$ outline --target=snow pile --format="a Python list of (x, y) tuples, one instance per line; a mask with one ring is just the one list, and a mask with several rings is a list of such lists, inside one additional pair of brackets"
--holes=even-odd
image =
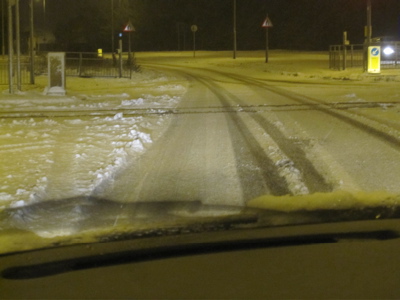
[(148, 95), (142, 95), (144, 96), (137, 99), (123, 100), (122, 100), (120, 108), (121, 107), (147, 107), (145, 108), (156, 106), (169, 107), (173, 107), (180, 101), (180, 97), (175, 96), (173, 97), (167, 96), (169, 95), (154, 96), (150, 94), (146, 94)]

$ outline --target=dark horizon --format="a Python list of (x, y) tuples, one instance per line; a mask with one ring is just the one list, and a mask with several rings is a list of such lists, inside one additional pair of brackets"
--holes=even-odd
[[(265, 45), (265, 31), (261, 26), (267, 14), (274, 25), (269, 34), (270, 40), (269, 44), (271, 49), (305, 50), (327, 50), (330, 44), (341, 44), (343, 31), (348, 31), (348, 38), (352, 44), (360, 44), (364, 42), (364, 27), (367, 21), (366, 0), (237, 0), (237, 32), (238, 50), (254, 50), (263, 49)], [(190, 50), (192, 46), (192, 34), (189, 26), (196, 24), (199, 29), (196, 36), (198, 50), (228, 50), (232, 48), (233, 36), (233, 0), (114, 0), (114, 47), (116, 47), (118, 34), (130, 19), (136, 30), (132, 37), (135, 51), (159, 51)], [(80, 40), (80, 47), (93, 51), (98, 48), (103, 48), (106, 52), (111, 50), (111, 0), (47, 0), (45, 10), (42, 0), (36, 0), (35, 5), (35, 30), (43, 29), (51, 32), (55, 35), (59, 49), (68, 51), (77, 46), (75, 41)], [(373, 36), (393, 36), (400, 40), (400, 0), (372, 0), (372, 14)], [(21, 20), (26, 23), (28, 18), (27, 1), (21, 1)]]

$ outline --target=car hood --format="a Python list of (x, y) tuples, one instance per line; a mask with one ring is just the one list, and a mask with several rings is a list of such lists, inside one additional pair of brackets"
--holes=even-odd
[(0, 214), (0, 226), (1, 254), (83, 243), (93, 243), (161, 236), (176, 235), (255, 228), (276, 227), (367, 220), (392, 219), (400, 217), (399, 197), (381, 193), (362, 193), (354, 194), (339, 192), (337, 193), (277, 197), (263, 196), (248, 202), (245, 207), (204, 204), (200, 201), (162, 201), (123, 203), (92, 197), (80, 197), (40, 202), (25, 206), (5, 209)]

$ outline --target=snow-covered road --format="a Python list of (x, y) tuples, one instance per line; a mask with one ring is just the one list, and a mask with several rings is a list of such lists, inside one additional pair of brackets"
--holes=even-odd
[[(137, 201), (200, 200), (207, 204), (241, 205), (258, 196), (268, 194), (279, 196), (289, 194), (295, 195), (342, 190), (353, 192), (362, 191), (384, 191), (398, 194), (400, 190), (397, 177), (400, 173), (400, 132), (385, 118), (377, 119), (379, 112), (388, 110), (387, 105), (377, 102), (360, 104), (349, 101), (331, 103), (324, 98), (311, 97), (291, 90), (299, 84), (287, 84), (283, 87), (273, 82), (254, 79), (248, 76), (211, 69), (148, 64), (148, 68), (172, 71), (190, 81), (189, 88), (176, 109), (169, 128), (161, 139), (157, 140), (147, 152), (118, 173), (116, 177), (101, 184), (94, 195), (118, 201)], [(323, 94), (331, 94), (339, 87), (326, 85), (316, 87), (325, 90)], [(397, 104), (392, 104), (392, 108), (397, 108)]]
[(262, 73), (250, 62), (239, 61), (233, 67), (223, 59), (203, 63), (185, 58), (171, 59), (150, 56), (142, 61), (144, 71), (132, 80), (114, 80), (110, 87), (110, 79), (70, 79), (73, 90), (65, 97), (55, 99), (30, 91), (0, 101), (0, 149), (3, 159), (1, 174), (0, 207), (19, 206), (39, 201), (70, 198), (80, 196), (92, 196), (123, 202), (152, 201), (201, 201), (205, 204), (241, 205), (261, 195), (300, 195), (343, 190), (353, 192), (383, 191), (396, 194), (400, 193), (400, 146), (399, 99), (400, 91), (395, 82), (384, 82), (323, 80), (313, 75), (300, 77), (285, 74)]

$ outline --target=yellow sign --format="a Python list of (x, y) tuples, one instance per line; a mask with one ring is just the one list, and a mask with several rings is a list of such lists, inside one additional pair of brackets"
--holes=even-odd
[(370, 46), (372, 47), (368, 47), (368, 73), (371, 73), (375, 74), (380, 73), (381, 57), (381, 47), (379, 46)]
[(103, 57), (103, 50), (102, 49), (98, 49), (98, 57)]

